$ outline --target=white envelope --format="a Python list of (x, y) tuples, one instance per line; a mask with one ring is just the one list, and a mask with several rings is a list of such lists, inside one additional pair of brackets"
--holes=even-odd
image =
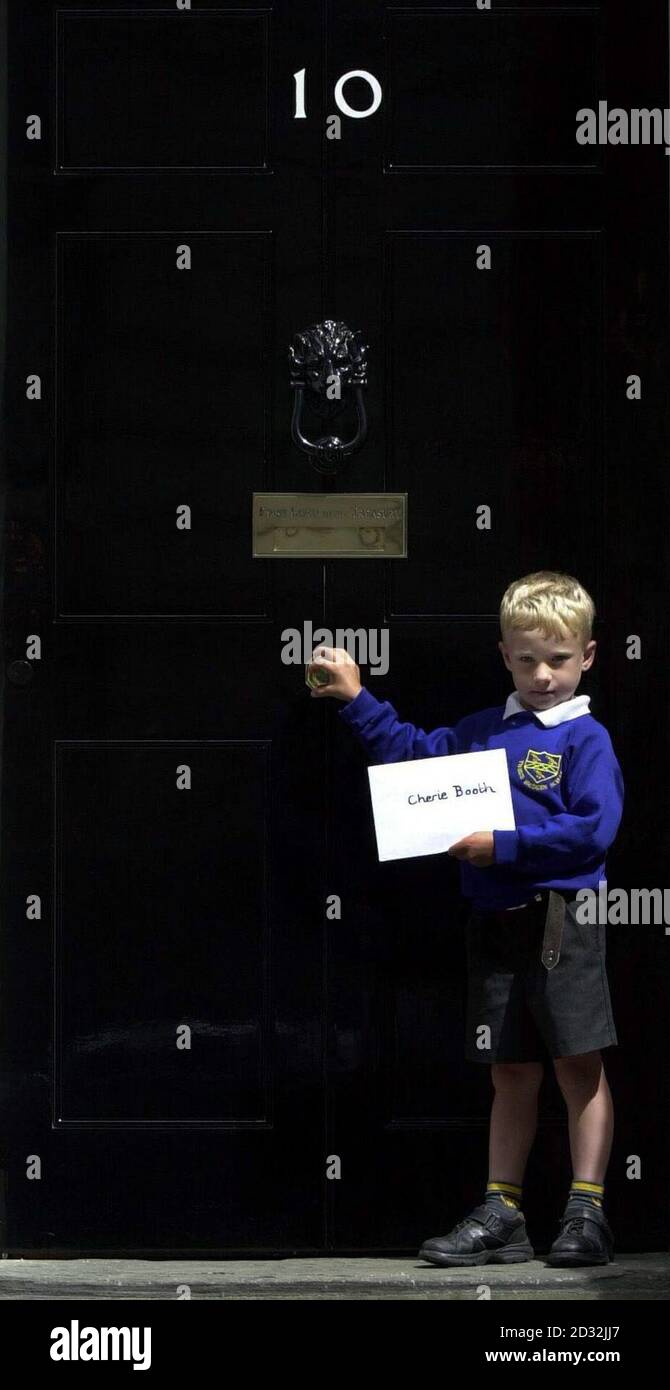
[(460, 839), (476, 830), (515, 829), (515, 823), (506, 755), (504, 748), (369, 766), (368, 770), (379, 861), (442, 853)]

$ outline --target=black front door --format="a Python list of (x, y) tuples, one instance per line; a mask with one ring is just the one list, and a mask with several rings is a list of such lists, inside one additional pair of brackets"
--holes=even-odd
[[(578, 145), (575, 113), (600, 101), (654, 107), (667, 101), (665, 18), (660, 2), (632, 53), (625, 5), (472, 6), (293, 1), (266, 6), (8, 3), (4, 557), (3, 561), (2, 916), (4, 1249), (15, 1252), (412, 1250), (482, 1194), (490, 1077), (463, 1059), (464, 957), (457, 866), (444, 858), (377, 864), (364, 759), (327, 702), (309, 701), (301, 664), (282, 661), (286, 630), (346, 627), (388, 636), (389, 670), (361, 667), (367, 687), (425, 729), (505, 699), (511, 685), (497, 651), (497, 604), (509, 580), (538, 568), (563, 568), (583, 580), (599, 609), (597, 663), (582, 687), (611, 734), (627, 780), (626, 819), (608, 866), (611, 885), (664, 883), (668, 774), (666, 565), (667, 171), (663, 148)], [(368, 438), (336, 489), (408, 492), (408, 559), (253, 559), (251, 525), (253, 491), (318, 492), (329, 486), (292, 442), (288, 349), (295, 333), (327, 317), (343, 320), (369, 343)], [(607, 1192), (622, 1247), (661, 1246), (669, 1136), (655, 1114), (667, 1043), (664, 926), (610, 932), (610, 976), (621, 1045), (605, 1058), (619, 1111)], [(570, 1174), (563, 1104), (549, 1075), (527, 1184), (538, 1243), (551, 1237)], [(629, 1153), (641, 1153), (645, 1183), (629, 1182)], [(643, 660), (630, 660), (630, 635), (640, 635)]]

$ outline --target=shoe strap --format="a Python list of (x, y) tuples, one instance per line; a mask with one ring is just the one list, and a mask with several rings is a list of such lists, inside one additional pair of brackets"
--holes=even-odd
[(603, 1229), (613, 1239), (613, 1235), (603, 1209), (590, 1203), (570, 1199), (566, 1205), (561, 1224), (563, 1229), (583, 1229), (584, 1221), (589, 1220)]

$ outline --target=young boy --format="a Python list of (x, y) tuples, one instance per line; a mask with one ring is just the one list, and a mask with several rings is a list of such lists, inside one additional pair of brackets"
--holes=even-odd
[(522, 1262), (534, 1258), (521, 1208), (523, 1176), (537, 1126), (537, 1100), (546, 1058), (551, 1058), (567, 1109), (573, 1178), (558, 1234), (547, 1257), (550, 1265), (596, 1265), (613, 1259), (613, 1235), (603, 1210), (604, 1180), (612, 1144), (613, 1108), (600, 1049), (617, 1044), (605, 966), (605, 924), (583, 925), (577, 915), (579, 888), (594, 889), (605, 876), (605, 856), (620, 826), (624, 781), (606, 729), (589, 713), (590, 696), (575, 696), (582, 675), (593, 663), (597, 643), (591, 637), (595, 608), (590, 596), (572, 575), (540, 570), (509, 585), (500, 607), (500, 652), (516, 686), (504, 706), (490, 707), (430, 733), (400, 721), (391, 703), (378, 701), (360, 682), (359, 668), (344, 649), (317, 648), (309, 669), (325, 668), (330, 682), (312, 691), (312, 698), (334, 697), (346, 702), (339, 715), (378, 763), (498, 748), (506, 749), (517, 829), (476, 832), (462, 839), (447, 852), (461, 861), (461, 893), (471, 901), (466, 933), (468, 988), (465, 1055), (468, 1060), (490, 1064), (494, 1095), (490, 1120), (489, 1177), (484, 1200), (448, 1233), (425, 1241), (418, 1256), (433, 1264), (453, 1266)]

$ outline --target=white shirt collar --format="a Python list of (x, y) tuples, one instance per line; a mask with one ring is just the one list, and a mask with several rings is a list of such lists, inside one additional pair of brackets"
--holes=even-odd
[(532, 713), (547, 727), (552, 727), (590, 712), (590, 696), (586, 695), (575, 696), (571, 698), (545, 710), (528, 710), (522, 705), (516, 689), (508, 696), (503, 715), (504, 720), (517, 713)]

